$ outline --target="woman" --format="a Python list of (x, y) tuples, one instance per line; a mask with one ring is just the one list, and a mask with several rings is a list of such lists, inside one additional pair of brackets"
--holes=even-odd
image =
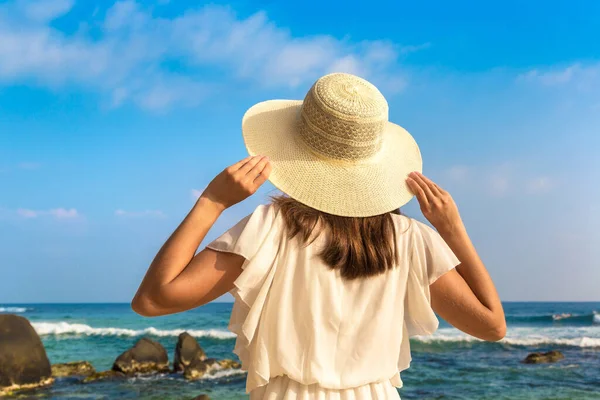
[[(234, 351), (240, 358), (243, 369), (248, 371), (246, 390), (251, 399), (400, 399), (396, 388), (403, 387), (399, 372), (410, 367), (410, 336), (433, 334), (439, 323), (434, 312), (459, 329), (482, 340), (497, 341), (504, 337), (506, 328), (502, 306), (492, 281), (471, 242), (451, 196), (423, 174), (420, 150), (410, 133), (388, 120), (388, 104), (375, 85), (353, 75), (337, 73), (321, 77), (311, 88), (303, 101), (270, 100), (251, 107), (241, 123), (245, 144), (251, 156), (225, 169), (212, 180), (188, 215), (157, 254), (131, 304), (136, 313), (147, 316), (171, 314), (202, 306), (229, 291), (235, 298), (229, 329), (238, 335)], [(196, 250), (222, 211), (253, 194), (268, 179), (285, 194), (261, 206), (197, 254)], [(400, 214), (398, 209), (416, 195), (425, 218), (438, 230)]]

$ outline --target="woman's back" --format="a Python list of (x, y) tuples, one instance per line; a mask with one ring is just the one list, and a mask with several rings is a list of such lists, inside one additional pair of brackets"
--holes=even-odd
[(379, 275), (349, 280), (341, 278), (340, 269), (331, 269), (318, 255), (326, 244), (326, 231), (310, 243), (304, 244), (299, 236), (289, 240), (280, 208), (273, 204), (259, 206), (254, 212), (206, 247), (214, 250), (238, 253), (247, 260), (233, 290), (235, 301), (229, 328), (238, 335), (235, 348), (244, 369), (248, 369), (247, 392), (266, 384), (274, 377), (284, 375), (303, 385), (318, 384), (319, 388), (335, 390), (357, 388), (374, 382), (401, 387), (399, 372), (410, 366), (409, 336), (431, 334), (437, 327), (438, 321), (430, 306), (429, 285), (442, 274), (460, 263), (435, 231), (423, 223), (401, 215), (392, 214), (399, 255), (399, 264)]

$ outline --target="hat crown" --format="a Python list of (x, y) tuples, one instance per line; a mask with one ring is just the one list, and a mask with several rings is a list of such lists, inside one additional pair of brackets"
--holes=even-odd
[(380, 151), (384, 129), (388, 121), (388, 104), (384, 97), (373, 84), (357, 76), (344, 73), (334, 73), (322, 77), (316, 81), (307, 94), (301, 108), (299, 118), (299, 134), (304, 143), (308, 145), (313, 151), (327, 158), (350, 161), (359, 161), (370, 157)]

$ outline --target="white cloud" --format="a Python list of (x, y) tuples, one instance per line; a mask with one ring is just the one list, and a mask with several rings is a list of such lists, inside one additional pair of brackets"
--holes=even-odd
[(18, 210), (17, 208), (17, 214), (22, 217), (27, 218), (34, 218), (38, 217), (39, 213), (39, 212), (32, 210), (19, 208)]
[(550, 191), (554, 187), (556, 183), (551, 178), (546, 176), (542, 176), (531, 180), (527, 184), (527, 188), (529, 192), (533, 194), (544, 193)]
[(107, 11), (104, 26), (108, 31), (114, 31), (128, 26), (138, 29), (142, 28), (147, 19), (146, 15), (138, 10), (138, 4), (134, 1), (118, 1)]
[(518, 76), (518, 80), (523, 81), (535, 82), (547, 86), (557, 86), (572, 85), (581, 90), (590, 90), (592, 85), (600, 85), (600, 64), (592, 64), (584, 65), (581, 63), (577, 63), (561, 68), (557, 67), (553, 67), (545, 69), (534, 69), (522, 74)]
[(446, 174), (450, 179), (454, 181), (463, 182), (467, 179), (469, 171), (469, 168), (465, 166), (459, 165), (455, 166), (453, 166), (449, 168), (446, 172)]
[(5, 25), (0, 22), (0, 82), (17, 82), (31, 80), (40, 84), (54, 87), (70, 82), (91, 84), (94, 79), (101, 79), (103, 74), (107, 72), (107, 63), (108, 49), (77, 39), (67, 39), (60, 34), (44, 26), (24, 27)]
[(502, 196), (506, 194), (509, 190), (509, 178), (500, 174), (493, 174), (488, 181), (488, 189), (490, 194), (494, 196)]
[(23, 9), (24, 13), (31, 19), (37, 21), (45, 21), (45, 22), (53, 20), (69, 12), (74, 4), (74, 0), (48, 0), (40, 1), (29, 0), (16, 3), (17, 6)]
[(360, 62), (355, 56), (351, 55), (347, 55), (336, 60), (331, 64), (326, 72), (328, 73), (337, 72), (341, 72), (350, 73), (356, 75), (365, 75)]
[(30, 162), (22, 162), (18, 164), (17, 167), (21, 169), (30, 170), (38, 169), (40, 167), (40, 163)]
[(166, 216), (162, 211), (158, 210), (131, 211), (127, 211), (120, 209), (115, 210), (115, 215), (121, 217), (131, 217), (135, 218), (146, 217), (157, 217), (162, 218)]
[(0, 167), (0, 173), (8, 172), (12, 170), (18, 169), (23, 170), (35, 170), (41, 167), (41, 164), (36, 162), (19, 162), (19, 163), (12, 165), (8, 165), (4, 167)]
[(407, 54), (419, 51), (430, 48), (431, 46), (431, 42), (427, 42), (419, 45), (414, 45), (404, 46), (402, 47), (400, 53), (403, 54)]
[(75, 218), (79, 216), (79, 215), (76, 209), (73, 208), (69, 209), (59, 208), (57, 209), (53, 209), (48, 211), (48, 215), (49, 214), (59, 219), (70, 218)]
[(530, 71), (520, 76), (522, 79), (539, 81), (541, 83), (545, 85), (557, 85), (567, 83), (572, 80), (575, 72), (581, 68), (577, 63), (576, 65), (570, 66), (565, 69), (561, 70), (542, 72), (536, 69)]
[(198, 190), (200, 189), (192, 189), (191, 191), (191, 195), (193, 199), (197, 200), (201, 195), (203, 193), (204, 189)]
[(533, 176), (529, 173), (519, 172), (517, 163), (513, 162), (506, 162), (501, 164), (490, 166), (471, 166), (457, 165), (450, 168), (443, 172), (449, 183), (459, 183), (463, 188), (468, 187), (492, 197), (501, 197), (513, 194), (521, 194), (525, 193), (533, 195), (546, 193), (555, 188), (558, 184), (556, 180), (549, 176)]
[(516, 164), (509, 162), (505, 162), (498, 165), (486, 168), (479, 168), (478, 177), (481, 186), (486, 190), (488, 194), (494, 197), (501, 197), (510, 193), (518, 184), (517, 178), (515, 176), (514, 172), (516, 168)]
[(576, 126), (587, 118), (597, 118), (599, 114), (597, 112), (600, 101), (600, 61), (590, 62), (580, 62), (565, 66), (552, 66), (532, 70), (517, 76), (517, 81), (524, 90), (524, 96), (539, 96), (538, 104), (552, 105), (553, 109), (548, 111), (563, 114), (572, 120), (569, 125)]
[[(147, 109), (160, 110), (176, 104), (191, 106), (198, 104), (204, 97), (227, 83), (216, 78), (224, 72), (232, 72), (234, 77), (243, 84), (292, 88), (310, 83), (319, 76), (330, 71), (345, 71), (376, 79), (394, 92), (402, 90), (407, 83), (396, 65), (399, 54), (420, 50), (420, 46), (401, 47), (384, 41), (369, 41), (353, 43), (326, 35), (298, 38), (269, 20), (264, 11), (239, 19), (229, 7), (212, 5), (188, 10), (178, 16), (167, 18), (153, 16), (151, 11), (135, 1), (119, 1), (104, 14), (86, 16), (89, 20), (80, 21), (81, 26), (99, 27), (93, 36), (83, 28), (69, 35), (49, 25), (49, 21), (68, 12), (74, 3), (68, 0), (30, 3), (14, 2), (0, 5), (0, 83), (32, 83), (51, 88), (74, 85), (102, 93), (112, 107), (131, 102)], [(182, 66), (185, 76), (167, 67), (168, 63)]]
[(21, 217), (30, 219), (32, 218), (36, 218), (44, 216), (51, 216), (57, 219), (72, 219), (77, 218), (81, 216), (76, 209), (72, 208), (68, 209), (63, 208), (59, 208), (47, 210), (36, 210), (20, 208), (15, 211)]

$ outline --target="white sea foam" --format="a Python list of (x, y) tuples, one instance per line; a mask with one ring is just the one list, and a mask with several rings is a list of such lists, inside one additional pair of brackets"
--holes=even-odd
[[(246, 371), (240, 369), (226, 368), (220, 368), (212, 370), (203, 376), (198, 379), (203, 380), (214, 380), (227, 377), (234, 376), (242, 375), (246, 374)], [(150, 375), (142, 375), (128, 378), (129, 382), (137, 382), (160, 381), (168, 380), (173, 381), (177, 381), (181, 379), (181, 375), (175, 374), (154, 374)]]
[[(502, 343), (520, 346), (532, 346), (548, 344), (549, 345), (559, 345), (579, 347), (600, 347), (600, 338), (583, 337), (575, 338), (566, 338), (562, 339), (546, 337), (518, 338), (512, 338), (506, 337), (496, 343)], [(415, 340), (427, 343), (436, 342), (484, 342), (478, 338), (467, 336), (461, 337), (437, 335), (426, 337), (415, 337)]]
[(110, 327), (104, 327), (96, 328), (85, 324), (75, 323), (69, 323), (62, 321), (57, 322), (32, 322), (34, 328), (39, 335), (73, 335), (96, 336), (128, 336), (132, 337), (136, 336), (149, 335), (162, 337), (171, 336), (177, 336), (182, 333), (186, 332), (195, 337), (210, 337), (218, 339), (225, 339), (234, 338), (237, 336), (230, 332), (216, 329), (200, 330), (172, 329), (174, 330), (162, 330), (151, 327), (137, 330), (133, 329)]
[(247, 372), (240, 369), (234, 369), (228, 368), (226, 369), (221, 369), (213, 372), (209, 374), (203, 376), (202, 379), (217, 379), (225, 377), (239, 375), (244, 374)]
[(141, 375), (128, 378), (128, 381), (133, 383), (134, 382), (140, 381), (142, 382), (146, 381), (167, 380), (174, 380), (178, 379), (177, 376), (171, 374), (165, 373), (160, 373), (156, 374), (146, 375)]
[[(234, 333), (218, 329), (192, 330), (181, 329), (163, 330), (152, 327), (141, 329), (132, 329), (112, 327), (92, 327), (86, 324), (60, 321), (56, 322), (32, 322), (33, 326), (39, 335), (74, 336), (124, 336), (133, 337), (147, 335), (162, 337), (176, 337), (184, 331), (195, 337), (209, 337), (217, 339), (231, 339), (237, 337)], [(506, 337), (498, 342), (511, 345), (524, 346), (549, 345), (560, 345), (587, 348), (593, 348), (600, 347), (600, 331), (597, 325), (586, 327), (545, 328), (544, 329), (519, 327), (509, 328)], [(465, 334), (454, 328), (440, 328), (432, 336), (417, 336), (412, 339), (425, 343), (446, 342), (483, 342), (482, 340)]]
[(30, 309), (23, 307), (0, 307), (0, 313), (23, 313), (29, 310), (31, 310)]
[[(543, 330), (527, 328), (509, 328), (506, 337), (497, 342), (511, 345), (522, 346), (553, 345), (559, 345), (586, 348), (591, 348), (600, 347), (600, 332), (595, 328), (570, 328), (558, 329), (548, 328)], [(484, 342), (483, 340), (467, 335), (456, 329), (452, 328), (441, 328), (432, 335), (428, 336), (417, 336), (413, 338), (417, 341), (425, 343), (446, 342)]]

